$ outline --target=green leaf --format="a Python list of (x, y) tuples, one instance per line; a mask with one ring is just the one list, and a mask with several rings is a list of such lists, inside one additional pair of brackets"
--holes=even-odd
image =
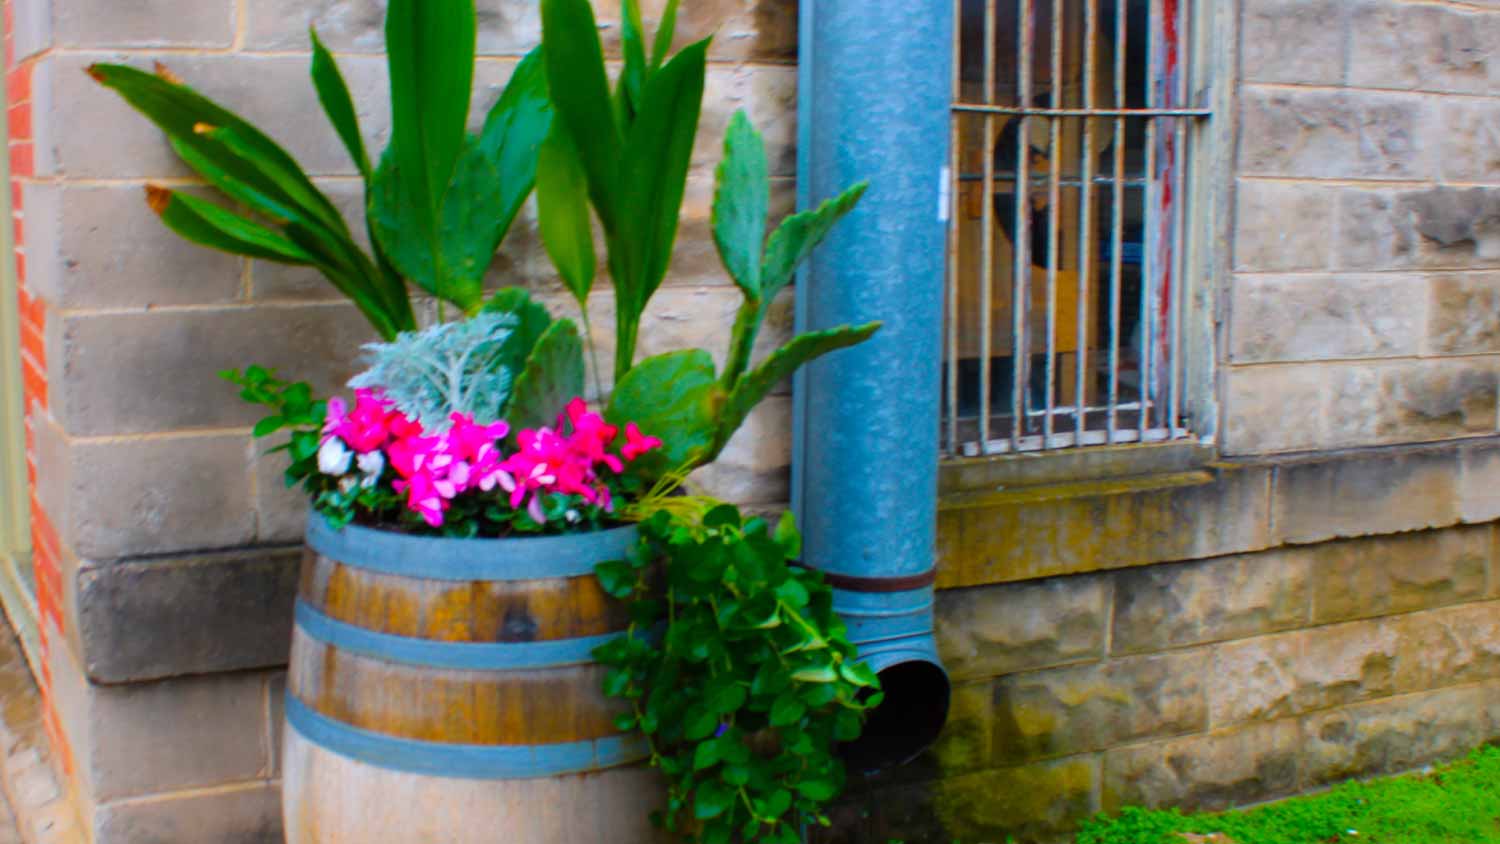
[(360, 130), (356, 110), (344, 78), (333, 56), (320, 40), (315, 30), (309, 29), (313, 50), (311, 76), (320, 101), (326, 114), (362, 176), (368, 182), (371, 175), (371, 165)]
[(423, 288), (472, 314), (481, 304), (484, 278), (499, 246), (535, 183), (537, 152), (551, 125), (541, 54), (536, 49), (521, 62), (478, 136), (462, 135), (459, 152), (440, 185), (433, 214), (428, 216), (422, 195), (422, 174), (414, 172), (393, 141), (372, 178), (370, 217), (378, 239), (397, 268)]
[(710, 710), (705, 708), (696, 710), (689, 715), (684, 724), (684, 738), (691, 741), (698, 741), (712, 734), (719, 724), (718, 716)]
[(724, 157), (716, 171), (716, 188), (712, 214), (712, 223), (715, 242), (726, 269), (748, 299), (760, 301), (762, 261), (769, 204), (769, 172), (763, 141), (744, 111), (740, 109), (731, 119), (724, 139)]
[(230, 253), (295, 265), (312, 263), (313, 257), (284, 236), (209, 202), (190, 195), (153, 186), (147, 186), (148, 203), (166, 225), (183, 238), (198, 244)]
[(708, 779), (701, 782), (697, 789), (694, 802), (694, 817), (700, 820), (706, 820), (719, 816), (729, 809), (737, 793), (721, 782), (713, 779)]
[(497, 248), (537, 182), (538, 152), (553, 126), (553, 111), (547, 87), (546, 66), (541, 46), (532, 50), (518, 65), (497, 103), (490, 111), (479, 137), (479, 150), (500, 173), (495, 202), (499, 210), (493, 222), (490, 236)]
[(650, 72), (654, 73), (662, 64), (665, 60), (675, 34), (676, 22), (679, 4), (679, 0), (669, 0), (662, 14), (659, 26), (655, 38), (650, 64)]
[(537, 341), (523, 369), (515, 380), (509, 405), (505, 415), (514, 431), (552, 425), (569, 400), (582, 394), (584, 387), (584, 367), (582, 342), (575, 324), (570, 320), (562, 319), (552, 324)]
[[(263, 198), (269, 207), (252, 204), (259, 210), (287, 220), (291, 211), (313, 218), (336, 211), (308, 179), (294, 158), (266, 135), (238, 115), (175, 80), (159, 65), (157, 76), (125, 65), (101, 63), (87, 67), (91, 78), (114, 91), (164, 131), (180, 153), (183, 147), (192, 152), (183, 159), (219, 187), (215, 173), (246, 187), (247, 195)], [(264, 161), (281, 173), (297, 175), (300, 195), (315, 198), (312, 206), (300, 206), (294, 197), (286, 193), (268, 173), (216, 140), (198, 131), (201, 126), (231, 129), (257, 161)], [(202, 165), (214, 172), (203, 172)]]
[(764, 814), (765, 816), (775, 818), (782, 816), (790, 809), (792, 800), (792, 793), (785, 789), (779, 789), (771, 794), (767, 799)]
[(771, 708), (769, 718), (771, 726), (776, 727), (786, 726), (797, 723), (807, 711), (807, 705), (793, 693), (788, 691), (778, 696)]
[(609, 88), (597, 26), (589, 0), (541, 0), (543, 40), (549, 88), (559, 120), (564, 124), (578, 151), (583, 168), (588, 175), (589, 194), (602, 223), (607, 230), (613, 230), (616, 224), (619, 186), (619, 163), (623, 139), (610, 102)]
[(254, 427), (252, 434), (254, 438), (262, 438), (282, 429), (287, 422), (282, 416), (276, 415), (266, 417), (260, 420)]
[(624, 127), (633, 123), (634, 114), (640, 103), (648, 72), (644, 41), (644, 29), (638, 0), (623, 0), (621, 19), (621, 37), (624, 65), (618, 85), (616, 99), (620, 106), (616, 116)]
[(839, 741), (844, 742), (854, 741), (862, 733), (863, 721), (858, 711), (846, 709), (841, 709), (835, 714), (834, 729), (834, 738)]
[(391, 94), (392, 126), (390, 149), (419, 223), (421, 232), (437, 232), (442, 197), (464, 148), (477, 42), (475, 5), (473, 0), (446, 0), (440, 4), (424, 0), (389, 0), (385, 26)]
[(330, 232), (347, 236), (348, 228), (341, 214), (328, 198), (315, 186), (296, 163), (284, 164), (266, 154), (254, 141), (238, 128), (232, 126), (216, 127), (201, 123), (194, 131), (218, 143), (271, 180), (280, 191), (294, 202), (296, 208), (304, 212), (300, 217), (305, 222), (327, 228)]
[[(630, 198), (628, 214), (622, 206), (615, 221), (602, 220), (611, 232), (611, 267), (615, 285), (620, 328), (617, 332), (616, 378), (622, 377), (633, 361), (637, 324), (645, 306), (665, 276), (675, 242), (686, 181), (701, 108), (708, 43), (706, 39), (681, 51), (646, 83), (635, 124), (631, 128), (624, 146), (619, 184), (622, 195)], [(576, 130), (573, 136), (576, 144), (580, 141)], [(622, 258), (614, 253), (627, 250)]]
[(636, 422), (643, 433), (664, 440), (664, 447), (641, 457), (632, 464), (632, 469), (650, 478), (659, 477), (668, 471), (701, 465), (712, 447), (717, 414), (724, 397), (716, 382), (712, 358), (703, 350), (683, 350), (646, 359), (629, 371), (615, 386), (606, 414), (608, 421), (622, 427), (628, 422)]
[(721, 715), (731, 715), (744, 705), (748, 695), (746, 688), (737, 682), (732, 681), (716, 686), (711, 692), (707, 702), (711, 710)]
[(552, 132), (541, 148), (537, 166), (537, 191), (539, 230), (544, 247), (567, 287), (583, 309), (596, 275), (596, 256), (587, 199), (587, 176), (565, 129), (555, 123)]
[(794, 608), (799, 609), (806, 606), (809, 601), (809, 595), (807, 589), (794, 578), (789, 578), (781, 583), (775, 590), (777, 597), (786, 604)]
[(819, 778), (801, 780), (795, 786), (798, 793), (806, 798), (820, 802), (832, 799), (838, 792), (838, 786), (831, 780)]
[(626, 598), (633, 592), (638, 581), (634, 568), (624, 561), (609, 561), (598, 564), (594, 569), (601, 586), (607, 594), (617, 598)]
[(859, 344), (879, 330), (881, 323), (874, 322), (856, 327), (845, 326), (828, 330), (803, 334), (769, 356), (761, 365), (738, 382), (728, 397), (719, 420), (713, 448), (706, 459), (711, 460), (717, 456), (754, 408), (780, 383), (808, 362), (836, 350)]
[(801, 558), (802, 541), (801, 534), (797, 527), (795, 515), (790, 511), (784, 511), (778, 521), (773, 538), (784, 549), (785, 558), (795, 560)]
[(553, 323), (552, 317), (545, 306), (535, 301), (524, 287), (509, 286), (497, 290), (482, 308), (483, 312), (509, 313), (517, 317), (518, 323), (507, 340), (507, 358), (516, 361), (515, 366), (518, 370), (523, 366), (542, 335)]
[(766, 248), (762, 272), (762, 291), (765, 302), (771, 300), (790, 282), (798, 267), (824, 239), (836, 224), (858, 204), (868, 185), (862, 182), (850, 188), (837, 197), (826, 201), (816, 209), (787, 217), (772, 235)]
[(716, 765), (720, 760), (719, 750), (720, 746), (717, 738), (698, 742), (693, 755), (693, 770), (701, 771)]

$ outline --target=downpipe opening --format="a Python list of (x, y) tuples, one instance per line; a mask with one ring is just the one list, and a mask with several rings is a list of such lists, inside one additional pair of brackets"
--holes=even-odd
[(934, 744), (946, 723), (950, 706), (951, 686), (947, 673), (939, 663), (925, 659), (911, 659), (878, 671), (885, 697), (881, 704), (871, 711), (860, 739), (841, 745), (840, 754), (850, 772), (868, 775), (908, 763)]
[(850, 640), (858, 648), (860, 657), (880, 678), (884, 700), (869, 713), (861, 738), (841, 745), (840, 753), (850, 773), (871, 774), (909, 763), (935, 743), (947, 721), (951, 697), (951, 683), (937, 653), (933, 628), (933, 587), (893, 591), (858, 591), (834, 588), (834, 605), (848, 626)]

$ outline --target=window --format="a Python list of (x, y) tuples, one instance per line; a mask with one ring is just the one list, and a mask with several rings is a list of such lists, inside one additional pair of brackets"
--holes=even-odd
[(958, 0), (953, 116), (953, 173), (944, 370), (944, 440), (948, 455), (964, 456), (1176, 439), (1189, 435), (1184, 408), (1184, 264), (1190, 142), (1209, 111), (1190, 106), (1189, 0)]

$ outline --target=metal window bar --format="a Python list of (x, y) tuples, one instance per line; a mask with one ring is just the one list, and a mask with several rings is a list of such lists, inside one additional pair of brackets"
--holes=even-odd
[(1188, 50), (1189, 0), (956, 0), (949, 260), (945, 332), (944, 449), (952, 457), (1171, 440), (1188, 435), (1182, 386), (1183, 285), (1190, 122), (1211, 118), (1211, 110), (1189, 106)]

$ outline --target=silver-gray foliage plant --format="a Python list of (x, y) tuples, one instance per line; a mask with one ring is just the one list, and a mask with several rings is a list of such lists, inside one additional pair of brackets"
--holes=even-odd
[(363, 358), (368, 368), (348, 382), (351, 387), (383, 390), (399, 410), (422, 424), (429, 431), (446, 430), (453, 412), (472, 415), (477, 423), (486, 424), (502, 418), (520, 362), (506, 345), (520, 321), (514, 313), (485, 312), (465, 320), (438, 324), (418, 332), (403, 333), (391, 342), (366, 344)]

